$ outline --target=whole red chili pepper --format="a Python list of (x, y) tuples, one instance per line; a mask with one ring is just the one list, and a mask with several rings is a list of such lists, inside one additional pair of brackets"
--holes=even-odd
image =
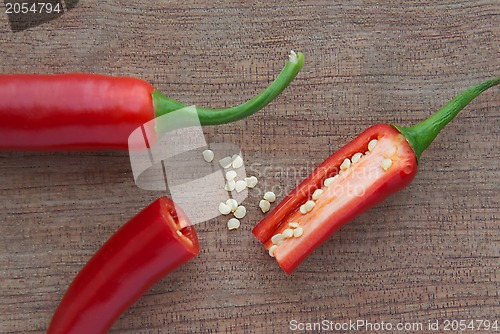
[[(166, 97), (147, 82), (134, 78), (75, 73), (75, 74), (46, 75), (24, 74), (0, 75), (0, 150), (42, 150), (49, 151), (72, 150), (127, 149), (128, 139), (131, 132), (143, 124), (167, 113), (186, 107), (184, 104)], [(232, 122), (249, 116), (267, 105), (286, 88), (302, 68), (304, 61), (303, 54), (291, 52), (290, 59), (282, 71), (271, 85), (259, 95), (243, 104), (229, 108), (217, 110), (197, 108), (200, 125), (212, 125)]]
[(500, 77), (486, 81), (461, 93), (428, 119), (412, 127), (402, 127), (386, 124), (380, 124), (372, 126), (327, 159), (306, 179), (302, 182), (267, 216), (251, 231), (276, 260), (283, 270), (289, 274), (318, 246), (329, 239), (331, 235), (362, 212), (372, 207), (410, 183), (417, 171), (417, 163), (422, 153), (430, 144), (445, 125), (449, 122), (472, 100), (484, 91), (500, 83)]
[(137, 300), (154, 283), (198, 254), (200, 249), (196, 232), (186, 216), (169, 198), (162, 197), (152, 203), (119, 229), (98, 251), (78, 274), (65, 294), (53, 317), (48, 330), (48, 334), (62, 333), (85, 334), (105, 333), (122, 312)]

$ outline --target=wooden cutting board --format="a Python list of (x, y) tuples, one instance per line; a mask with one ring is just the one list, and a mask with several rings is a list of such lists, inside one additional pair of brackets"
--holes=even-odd
[[(383, 122), (409, 125), (424, 119), (463, 89), (500, 73), (500, 4), (497, 0), (457, 1), (309, 1), (248, 2), (244, 1), (157, 1), (153, 3), (134, 1), (82, 1), (55, 20), (14, 33), (4, 12), (0, 13), (0, 73), (41, 73), (88, 72), (141, 77), (163, 92), (187, 104), (215, 107), (230, 106), (247, 100), (266, 87), (280, 71), (291, 48), (304, 53), (307, 61), (302, 73), (282, 95), (260, 113), (234, 124), (204, 128), (207, 142), (231, 142), (241, 146), (248, 172), (258, 176), (260, 182), (245, 201), (248, 212), (239, 230), (228, 231), (223, 216), (196, 226), (202, 249), (200, 255), (158, 283), (116, 322), (110, 333), (285, 333), (322, 320), (336, 326), (360, 320), (373, 324), (421, 324), (423, 332), (431, 332), (428, 326), (438, 320), (441, 333), (447, 321), (473, 320), (477, 329), (480, 320), (499, 321), (500, 247), (499, 88), (492, 89), (471, 103), (441, 134), (422, 157), (419, 173), (409, 187), (356, 219), (314, 252), (292, 276), (286, 276), (249, 232), (263, 216), (257, 206), (263, 191), (274, 190), (281, 201), (315, 166), (370, 125)], [(59, 153), (0, 152), (0, 333), (43, 333), (67, 286), (90, 257), (116, 229), (162, 193), (142, 190), (135, 186), (127, 151)]]

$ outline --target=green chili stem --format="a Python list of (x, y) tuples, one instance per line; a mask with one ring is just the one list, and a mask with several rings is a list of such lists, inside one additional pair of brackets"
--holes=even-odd
[[(304, 62), (304, 58), (303, 54), (299, 52), (296, 54), (292, 51), (288, 61), (283, 69), (270, 86), (257, 96), (242, 104), (228, 108), (218, 110), (203, 108), (196, 108), (201, 125), (215, 125), (233, 122), (249, 116), (263, 108), (279, 95), (292, 81), (303, 67)], [(156, 90), (152, 94), (155, 114), (155, 118), (161, 116), (173, 111), (187, 107), (182, 103), (167, 97), (160, 92)]]
[(402, 133), (409, 143), (416, 155), (418, 161), (422, 153), (432, 142), (443, 128), (469, 103), (483, 92), (488, 89), (499, 84), (500, 82), (500, 77), (496, 77), (485, 81), (464, 91), (449, 102), (437, 112), (422, 122), (410, 127), (405, 127), (393, 126)]

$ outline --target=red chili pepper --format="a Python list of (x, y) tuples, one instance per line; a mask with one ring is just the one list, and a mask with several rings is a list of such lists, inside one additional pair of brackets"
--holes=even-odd
[[(66, 150), (127, 149), (128, 139), (131, 132), (145, 123), (165, 114), (186, 107), (186, 105), (166, 97), (148, 83), (140, 79), (79, 73), (78, 74), (44, 75), (27, 74), (15, 75), (0, 75), (0, 150), (40, 150), (51, 151)], [(232, 122), (246, 117), (265, 107), (288, 86), (303, 66), (304, 58), (302, 54), (292, 52), (289, 60), (282, 71), (271, 85), (259, 95), (243, 104), (229, 108), (217, 110), (197, 108), (200, 125), (212, 125)]]
[(152, 203), (119, 229), (98, 251), (78, 274), (66, 292), (50, 323), (48, 334), (63, 333), (84, 334), (105, 333), (124, 310), (132, 304), (154, 283), (198, 254), (200, 249), (196, 232), (186, 216), (169, 198), (162, 197)]
[(289, 274), (317, 247), (330, 238), (332, 234), (361, 213), (408, 185), (417, 172), (417, 163), (422, 153), (431, 143), (443, 127), (457, 115), (470, 101), (489, 88), (500, 83), (500, 77), (486, 81), (463, 92), (426, 120), (412, 127), (400, 127), (387, 124), (378, 124), (367, 129), (351, 142), (329, 157), (306, 179), (296, 188), (267, 216), (251, 232), (261, 241), (285, 272)]

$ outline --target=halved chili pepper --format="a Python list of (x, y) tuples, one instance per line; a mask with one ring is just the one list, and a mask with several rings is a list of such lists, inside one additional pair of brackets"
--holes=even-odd
[(62, 333), (89, 334), (105, 333), (122, 312), (137, 300), (154, 283), (198, 254), (200, 249), (196, 232), (182, 210), (166, 197), (161, 197), (152, 203), (120, 228), (97, 252), (77, 275), (65, 294), (53, 317), (48, 330), (48, 334)]
[(417, 164), (423, 151), (427, 148), (444, 126), (449, 122), (472, 100), (484, 91), (500, 83), (500, 76), (483, 82), (461, 93), (428, 119), (412, 127), (402, 127), (386, 124), (380, 124), (372, 126), (327, 159), (306, 179), (302, 182), (268, 215), (252, 230), (253, 234), (261, 241), (285, 272), (289, 274), (317, 247), (330, 238), (332, 234), (361, 213), (382, 201), (390, 195), (400, 190), (410, 183), (417, 171)]
[[(46, 75), (24, 74), (0, 75), (0, 150), (42, 150), (47, 151), (78, 150), (127, 149), (128, 137), (132, 131), (155, 118), (187, 106), (165, 96), (148, 83), (142, 80), (128, 77), (116, 77), (93, 74), (73, 73), (75, 74)], [(212, 125), (232, 122), (246, 117), (263, 108), (281, 93), (291, 82), (302, 68), (304, 61), (303, 54), (291, 52), (290, 58), (282, 71), (270, 86), (260, 94), (247, 102), (230, 108), (217, 110), (197, 108), (200, 125)]]

